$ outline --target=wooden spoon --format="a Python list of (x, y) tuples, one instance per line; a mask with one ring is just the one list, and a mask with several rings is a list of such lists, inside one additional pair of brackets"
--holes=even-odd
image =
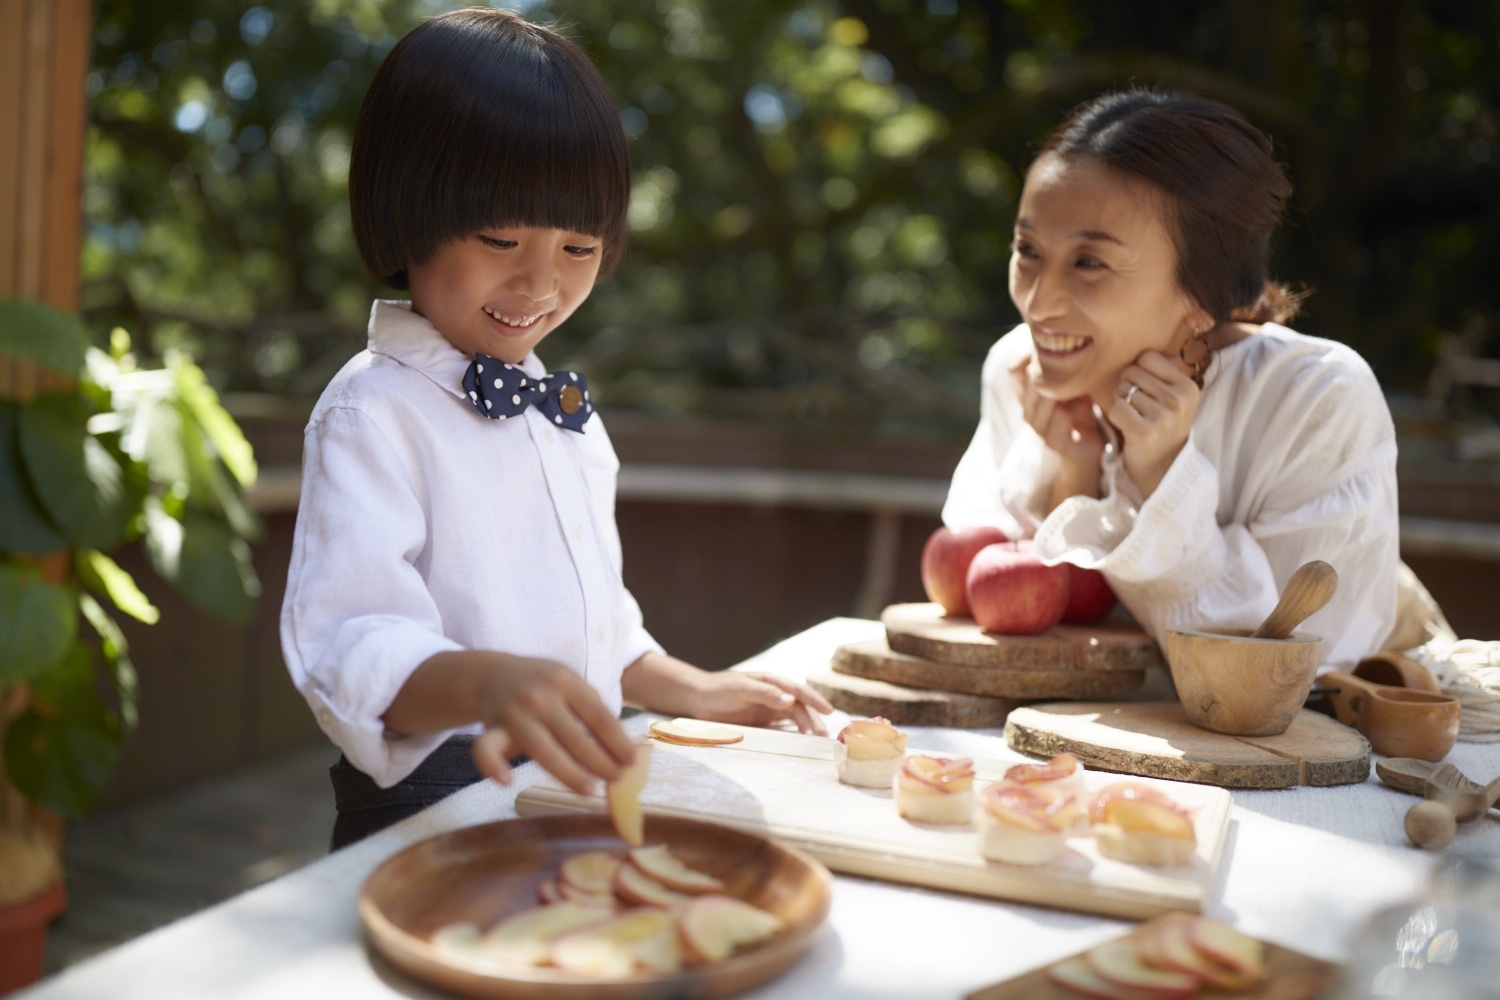
[(1338, 582), (1337, 573), (1331, 565), (1320, 560), (1313, 560), (1298, 568), (1288, 581), (1275, 608), (1250, 637), (1258, 639), (1285, 639), (1306, 619), (1321, 609), (1334, 595)]
[[(1423, 796), (1428, 800), (1441, 802), (1452, 810), (1456, 822), (1467, 822), (1485, 815), (1500, 797), (1500, 777), (1485, 786), (1479, 786), (1466, 777), (1451, 764), (1445, 764), (1437, 769), (1429, 780)], [(1445, 773), (1451, 768), (1452, 775)], [(1463, 785), (1474, 786), (1471, 790)]]

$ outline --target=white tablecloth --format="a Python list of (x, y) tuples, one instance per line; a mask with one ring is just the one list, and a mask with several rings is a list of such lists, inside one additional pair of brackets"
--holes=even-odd
[[(385, 964), (365, 945), (356, 911), (358, 888), (376, 865), (408, 844), (457, 827), (513, 817), (516, 792), (541, 777), (537, 765), (527, 764), (509, 789), (487, 782), (464, 790), (410, 819), (316, 863), (66, 970), (23, 995), (31, 1000), (173, 1000), (179, 998), (230, 1000), (371, 1000), (400, 997), (443, 997)], [(1437, 858), (1406, 846), (1401, 819), (1413, 799), (1384, 788), (1373, 777), (1363, 786), (1237, 792), (1220, 877), (1207, 911), (1254, 935), (1330, 960), (1343, 959), (1352, 933), (1377, 909), (1412, 895), (1422, 887)], [(1120, 933), (1128, 924), (1112, 920), (837, 876), (828, 932), (810, 954), (784, 977), (749, 995), (756, 998), (954, 998), (1077, 951)], [(837, 644), (878, 636), (879, 623), (835, 618), (783, 642), (739, 667), (801, 677), (809, 666), (827, 661)], [(911, 747), (1013, 759), (998, 730), (965, 731), (909, 727)], [(1492, 816), (1461, 827), (1451, 852), (1500, 856), (1500, 824)], [(1500, 745), (1458, 744), (1449, 759), (1477, 780), (1500, 775)], [(640, 733), (653, 716), (630, 719), (627, 728)]]

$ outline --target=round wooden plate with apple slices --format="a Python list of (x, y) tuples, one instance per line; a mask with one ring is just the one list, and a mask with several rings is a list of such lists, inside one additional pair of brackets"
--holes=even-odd
[(830, 908), (831, 876), (823, 865), (797, 850), (723, 826), (685, 818), (648, 816), (644, 833), (647, 845), (664, 844), (684, 863), (724, 882), (723, 892), (772, 913), (786, 925), (775, 937), (715, 964), (692, 966), (668, 975), (637, 974), (613, 979), (586, 978), (554, 968), (517, 966), (498, 973), (493, 965), (466, 966), (462, 958), (432, 945), (431, 937), (437, 929), (464, 922), (486, 929), (513, 914), (536, 906), (538, 888), (569, 858), (588, 851), (625, 852), (606, 815), (584, 814), (514, 819), (460, 829), (415, 844), (385, 861), (367, 880), (360, 894), (359, 911), (373, 946), (394, 965), (421, 980), (470, 997), (500, 1000), (629, 1000), (664, 997), (703, 998), (733, 996), (782, 974), (814, 943)]

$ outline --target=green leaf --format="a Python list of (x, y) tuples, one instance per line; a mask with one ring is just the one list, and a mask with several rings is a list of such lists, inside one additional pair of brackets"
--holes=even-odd
[(16, 565), (0, 565), (0, 687), (36, 677), (63, 657), (76, 636), (77, 620), (72, 597), (68, 588), (45, 582), (34, 567)]
[(138, 486), (108, 447), (85, 430), (87, 415), (77, 394), (50, 393), (39, 396), (21, 410), (19, 441), (29, 477), (50, 518), (75, 546), (112, 549), (123, 541), (137, 511), (140, 498)]
[(253, 566), (249, 546), (222, 522), (207, 514), (190, 507), (183, 510), (181, 522), (169, 515), (153, 498), (146, 507), (146, 547), (154, 567), (196, 606), (235, 622), (248, 621), (261, 588)]
[(83, 369), (88, 338), (85, 328), (76, 316), (66, 314), (40, 302), (23, 299), (0, 299), (0, 354), (13, 358), (29, 359), (60, 374), (74, 377)]
[(44, 516), (27, 478), (17, 443), (20, 407), (7, 400), (0, 400), (0, 551), (27, 554), (41, 554), (66, 548), (66, 542)]
[(68, 817), (79, 817), (97, 797), (115, 767), (122, 739), (119, 723), (99, 695), (95, 674), (94, 650), (83, 642), (75, 642), (55, 667), (33, 681), (31, 707), (11, 723), (6, 734), (4, 751), (7, 776), (21, 793), (36, 802)]
[(84, 616), (99, 636), (103, 653), (112, 670), (112, 677), (119, 703), (120, 717), (127, 733), (135, 729), (138, 722), (139, 678), (128, 655), (128, 642), (118, 625), (90, 594), (79, 592), (79, 606)]
[(160, 619), (160, 612), (139, 588), (131, 575), (105, 554), (93, 549), (82, 549), (76, 554), (75, 561), (80, 580), (92, 588), (108, 596), (119, 610), (147, 624), (154, 624)]
[(234, 419), (221, 405), (216, 392), (207, 382), (200, 367), (184, 359), (173, 364), (177, 377), (178, 394), (193, 418), (212, 442), (224, 464), (243, 488), (253, 484), (258, 474), (252, 448)]

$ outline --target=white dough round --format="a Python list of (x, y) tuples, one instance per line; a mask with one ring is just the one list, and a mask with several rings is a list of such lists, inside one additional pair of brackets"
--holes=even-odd
[(1196, 845), (1194, 840), (1145, 831), (1127, 831), (1113, 823), (1103, 823), (1092, 826), (1099, 852), (1107, 857), (1130, 863), (1163, 866), (1186, 864), (1193, 858)]
[(988, 859), (1009, 864), (1028, 865), (1044, 864), (1060, 855), (1065, 848), (1065, 834), (1059, 831), (1045, 832), (1020, 829), (995, 818), (986, 809), (981, 809), (979, 814), (980, 852)]
[(917, 822), (946, 825), (968, 825), (972, 823), (974, 807), (974, 794), (972, 789), (954, 793), (925, 794), (906, 790), (898, 774), (892, 781), (896, 807), (901, 816)]
[(901, 765), (904, 754), (891, 759), (861, 759), (851, 758), (844, 743), (836, 741), (834, 761), (839, 781), (853, 786), (876, 789), (890, 788), (895, 774)]

